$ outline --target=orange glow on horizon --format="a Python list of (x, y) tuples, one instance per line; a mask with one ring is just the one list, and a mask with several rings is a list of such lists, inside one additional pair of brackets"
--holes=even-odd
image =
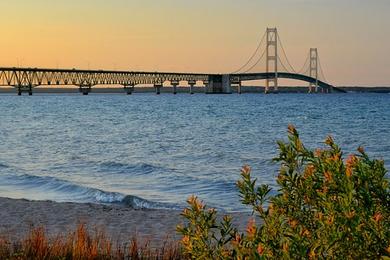
[(390, 22), (387, 16), (390, 6), (387, 0), (370, 1), (356, 0), (317, 0), (235, 1), (231, 0), (197, 1), (163, 0), (159, 1), (117, 0), (108, 1), (100, 0), (60, 0), (56, 1), (44, 0), (2, 0), (0, 6), (2, 13), (0, 20), (2, 27), (2, 35), (0, 43), (0, 66), (46, 67), (146, 71), (168, 71), (222, 73), (232, 72), (245, 62), (253, 51), (266, 28), (277, 26), (291, 64), (299, 69), (305, 61), (309, 48), (314, 47), (318, 48), (325, 75), (330, 82), (337, 85), (361, 85), (376, 86), (390, 85), (389, 69), (390, 65)]

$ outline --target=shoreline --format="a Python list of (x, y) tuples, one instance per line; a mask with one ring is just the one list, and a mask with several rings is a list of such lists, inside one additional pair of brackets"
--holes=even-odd
[[(79, 89), (75, 87), (60, 87), (55, 86), (51, 87), (37, 87), (33, 89), (33, 94), (80, 94)], [(338, 87), (350, 93), (390, 93), (390, 87)], [(90, 94), (126, 94), (122, 87), (93, 87)], [(285, 87), (281, 86), (279, 89), (279, 93), (307, 93), (307, 87)], [(264, 93), (264, 87), (246, 86), (242, 86), (242, 93)], [(152, 87), (135, 87), (133, 94), (142, 93), (154, 93), (155, 89)], [(0, 87), (0, 94), (17, 94), (16, 88), (6, 87)], [(189, 87), (182, 87), (177, 87), (177, 93), (184, 94), (189, 94)], [(169, 86), (161, 88), (161, 93), (173, 93), (173, 88)], [(204, 87), (194, 87), (194, 93), (204, 93), (205, 90)], [(237, 87), (232, 85), (232, 93), (237, 93)]]
[[(102, 231), (114, 242), (126, 242), (135, 236), (144, 241), (148, 241), (152, 247), (158, 247), (163, 245), (165, 241), (177, 240), (181, 238), (176, 232), (176, 225), (184, 223), (184, 219), (180, 215), (181, 211), (176, 210), (154, 209), (134, 209), (120, 205), (111, 205), (87, 203), (62, 202), (44, 201), (32, 201), (24, 199), (13, 199), (0, 197), (0, 237), (15, 242), (26, 237), (32, 228), (43, 227), (49, 236), (52, 238), (74, 232), (79, 224), (85, 224), (88, 230), (92, 232), (97, 230)], [(250, 213), (227, 213), (235, 218), (234, 224), (241, 230), (245, 229), (247, 223), (250, 217)]]

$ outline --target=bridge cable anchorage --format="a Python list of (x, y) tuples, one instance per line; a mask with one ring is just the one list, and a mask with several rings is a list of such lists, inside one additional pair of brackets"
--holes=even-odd
[(246, 63), (237, 70), (229, 74), (235, 74), (239, 72), (245, 68), (253, 59), (256, 55), (259, 50), (265, 39), (266, 33), (264, 33), (256, 49), (252, 55), (251, 56)]
[(277, 36), (278, 40), (278, 41), (281, 47), (283, 53), (289, 66), (291, 69), (291, 71), (288, 71), (287, 69), (287, 72), (291, 72), (292, 70), (292, 72), (296, 73), (296, 71), (289, 61), (288, 57), (287, 56), (281, 40), (279, 33), (277, 31), (278, 37)]
[(252, 70), (252, 69), (258, 65), (264, 56), (266, 52), (266, 50), (265, 48), (262, 54), (255, 64), (251, 66), (248, 70), (247, 70), (242, 73), (247, 73)]

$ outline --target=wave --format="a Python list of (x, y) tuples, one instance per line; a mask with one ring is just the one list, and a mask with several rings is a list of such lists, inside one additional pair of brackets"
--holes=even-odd
[(177, 209), (176, 206), (166, 203), (153, 202), (133, 195), (127, 195), (122, 193), (106, 191), (99, 189), (85, 186), (68, 181), (49, 176), (40, 176), (25, 174), (21, 175), (5, 176), (2, 177), (7, 179), (2, 181), (2, 184), (22, 187), (26, 190), (31, 190), (31, 193), (38, 189), (40, 191), (56, 194), (56, 198), (59, 198), (58, 201), (64, 201), (86, 203), (113, 204), (117, 204), (136, 209)]
[(122, 204), (128, 207), (135, 209), (165, 209), (176, 210), (181, 209), (177, 206), (166, 203), (153, 202), (133, 195), (127, 195), (121, 200), (120, 204)]
[(116, 162), (106, 162), (99, 164), (99, 170), (103, 172), (107, 172), (123, 174), (150, 174), (155, 172), (159, 172), (166, 171), (166, 169), (162, 167), (157, 166), (150, 164), (144, 163), (140, 163), (128, 164)]
[(0, 163), (0, 168), (9, 168), (9, 166), (5, 164)]

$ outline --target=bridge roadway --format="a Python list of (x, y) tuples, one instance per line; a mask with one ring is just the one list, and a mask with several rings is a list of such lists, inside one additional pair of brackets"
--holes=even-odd
[[(190, 93), (193, 93), (193, 87), (200, 82), (205, 85), (206, 93), (231, 93), (230, 88), (231, 84), (239, 84), (243, 81), (260, 80), (275, 77), (275, 73), (256, 73), (234, 74), (224, 74), (181, 73), (169, 72), (145, 72), (123, 71), (95, 70), (63, 69), (27, 68), (4, 67), (6, 68), (0, 68), (0, 86), (11, 86), (16, 88), (20, 96), (23, 92), (27, 92), (32, 96), (32, 88), (43, 85), (73, 85), (78, 87), (83, 94), (87, 95), (95, 85), (122, 85), (128, 94), (132, 93), (136, 85), (145, 84), (149, 84), (154, 85), (157, 95), (165, 82), (169, 82), (173, 87), (174, 94), (176, 94), (177, 87), (181, 81), (186, 81), (190, 87)], [(300, 74), (278, 72), (278, 78), (296, 79), (308, 82), (315, 83), (316, 79)], [(331, 85), (318, 80), (318, 86), (323, 89), (341, 91), (343, 91)]]
[[(319, 87), (324, 89), (335, 90), (335, 91), (345, 93), (346, 91), (342, 89), (329, 84), (320, 80), (316, 80), (315, 78), (302, 74), (285, 72), (278, 72), (278, 78), (289, 79), (293, 79), (303, 81), (310, 83), (317, 83)], [(262, 80), (269, 78), (273, 78), (275, 77), (275, 73), (246, 73), (242, 74), (231, 74), (232, 79), (232, 83), (236, 83), (237, 84), (241, 81)]]

